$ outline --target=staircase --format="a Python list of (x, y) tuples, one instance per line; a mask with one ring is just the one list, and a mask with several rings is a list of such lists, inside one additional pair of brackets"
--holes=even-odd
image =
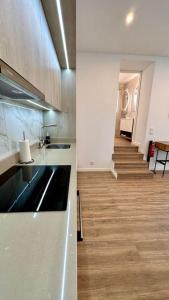
[(149, 178), (153, 178), (153, 173), (148, 169), (148, 165), (146, 161), (143, 160), (143, 154), (138, 152), (138, 146), (136, 146), (130, 143), (127, 144), (115, 145), (114, 149), (114, 153), (112, 157), (114, 164), (114, 168), (115, 172), (117, 175), (117, 179), (133, 179), (140, 178), (138, 179), (144, 178), (142, 179)]

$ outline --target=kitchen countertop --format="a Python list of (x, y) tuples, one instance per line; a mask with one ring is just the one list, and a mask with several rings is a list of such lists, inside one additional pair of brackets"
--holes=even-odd
[(35, 160), (34, 165), (71, 165), (71, 173), (69, 187), (67, 210), (61, 212), (17, 213), (0, 214), (0, 289), (1, 299), (6, 300), (69, 300), (77, 300), (77, 226), (76, 222), (77, 218), (77, 211), (76, 204), (77, 200), (76, 159), (76, 150), (75, 143), (72, 143), (70, 149), (46, 149), (45, 147), (41, 149), (37, 149), (32, 152), (32, 156)]

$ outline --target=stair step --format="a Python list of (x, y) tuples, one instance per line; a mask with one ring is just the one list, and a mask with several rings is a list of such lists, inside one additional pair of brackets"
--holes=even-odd
[(148, 163), (146, 161), (142, 160), (130, 160), (132, 159), (128, 160), (127, 159), (125, 160), (121, 159), (120, 161), (119, 159), (114, 161), (115, 169), (126, 169), (130, 168), (128, 169), (135, 168), (146, 168), (148, 167)]
[(123, 159), (132, 160), (143, 160), (143, 156), (145, 156), (141, 153), (135, 152), (137, 153), (125, 153), (127, 152), (123, 153), (119, 152), (114, 152), (116, 153), (112, 154), (112, 159), (114, 160), (121, 159), (125, 160)]
[(114, 146), (114, 152), (126, 152), (124, 153), (129, 152), (138, 152), (138, 146), (134, 146), (136, 145), (132, 146)]
[(137, 179), (135, 178), (142, 179), (153, 178), (154, 173), (148, 170), (149, 169), (144, 170), (138, 169), (128, 170), (124, 170), (122, 169), (117, 171), (117, 178), (120, 179)]

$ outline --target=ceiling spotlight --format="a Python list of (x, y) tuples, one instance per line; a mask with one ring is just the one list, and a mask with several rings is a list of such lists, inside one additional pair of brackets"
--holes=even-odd
[(126, 17), (125, 21), (127, 25), (130, 25), (134, 20), (134, 13), (135, 12), (131, 11), (126, 15)]

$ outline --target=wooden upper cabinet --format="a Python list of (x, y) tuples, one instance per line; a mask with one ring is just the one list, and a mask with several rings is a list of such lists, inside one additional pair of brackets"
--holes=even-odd
[(0, 58), (3, 60), (13, 68), (42, 92), (45, 94), (45, 98), (48, 103), (53, 105), (57, 109), (61, 110), (61, 102), (60, 98), (61, 88), (61, 71), (47, 23), (45, 17), (40, 0), (7, 0), (1, 0), (0, 19)]

